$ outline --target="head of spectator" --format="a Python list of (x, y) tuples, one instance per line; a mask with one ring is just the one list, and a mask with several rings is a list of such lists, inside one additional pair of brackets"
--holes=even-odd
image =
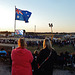
[(50, 50), (54, 49), (53, 48), (51, 42), (49, 38), (45, 38), (43, 42), (43, 48), (48, 48)]
[(60, 56), (63, 56), (64, 55), (62, 51), (60, 54)]
[(27, 46), (24, 38), (20, 38), (18, 41), (18, 46), (22, 48), (25, 48)]
[(1, 48), (1, 51), (5, 50), (3, 49), (5, 48)]
[(0, 56), (6, 56), (7, 54), (7, 53), (4, 48), (1, 48), (1, 49), (0, 53), (4, 53), (5, 54)]
[(37, 49), (36, 51), (35, 49), (34, 54), (37, 55), (39, 54)]

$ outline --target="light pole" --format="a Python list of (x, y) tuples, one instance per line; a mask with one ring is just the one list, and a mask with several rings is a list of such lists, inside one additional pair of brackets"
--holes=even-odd
[(52, 23), (50, 24), (49, 22), (49, 27), (51, 27), (51, 34), (53, 31), (52, 30), (53, 24)]
[[(49, 27), (51, 27), (51, 34), (52, 32), (51, 37), (51, 41), (53, 38), (53, 33), (52, 29), (53, 25), (52, 23), (50, 24), (49, 22)], [(52, 44), (52, 41), (51, 42)]]

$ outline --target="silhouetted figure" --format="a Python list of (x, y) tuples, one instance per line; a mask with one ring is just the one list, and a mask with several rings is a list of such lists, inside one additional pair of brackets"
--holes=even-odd
[(33, 71), (33, 75), (36, 75), (36, 71), (38, 67), (37, 64), (37, 60), (36, 62), (38, 54), (38, 50), (35, 50), (33, 54), (33, 59), (34, 57), (32, 64)]

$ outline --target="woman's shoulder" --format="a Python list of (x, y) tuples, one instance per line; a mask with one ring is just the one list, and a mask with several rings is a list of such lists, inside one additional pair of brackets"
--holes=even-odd
[(41, 48), (39, 53), (45, 53), (46, 49), (42, 48), (42, 50)]
[(19, 47), (18, 47), (12, 50), (17, 50), (21, 48)]
[(11, 51), (21, 51), (30, 52), (28, 49), (24, 48), (16, 47), (18, 48), (16, 48)]
[(42, 52), (46, 49), (42, 48), (41, 47), (40, 52)]
[(56, 52), (56, 50), (54, 49), (51, 50), (54, 52)]

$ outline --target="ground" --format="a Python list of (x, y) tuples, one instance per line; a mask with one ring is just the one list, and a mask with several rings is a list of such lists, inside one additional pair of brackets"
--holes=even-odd
[(75, 72), (67, 71), (69, 70), (63, 70), (55, 69), (53, 73), (53, 75), (75, 75)]
[(0, 75), (11, 75), (11, 73), (9, 69), (9, 65), (5, 65), (4, 63), (0, 62)]
[[(0, 75), (11, 75), (10, 69), (10, 65), (7, 65), (2, 62), (0, 62)], [(75, 72), (73, 72), (66, 70), (55, 69), (53, 73), (53, 75), (75, 75)]]

